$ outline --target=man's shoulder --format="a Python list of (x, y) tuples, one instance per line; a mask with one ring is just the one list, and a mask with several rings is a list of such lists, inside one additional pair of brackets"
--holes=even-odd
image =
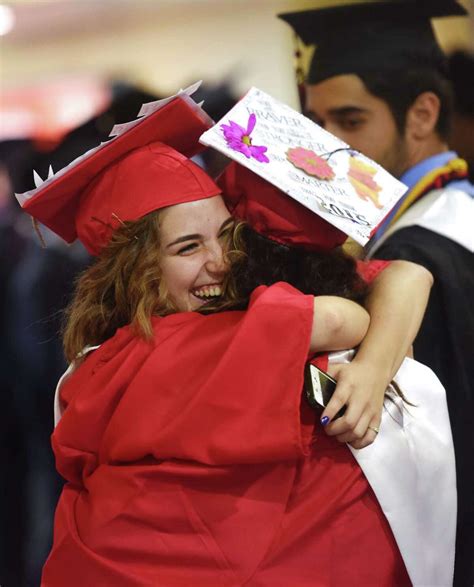
[[(417, 225), (409, 225), (398, 230), (389, 235), (384, 242), (379, 248), (374, 257), (380, 258), (379, 251), (397, 244), (405, 246), (406, 245), (423, 247), (435, 245), (440, 246), (448, 246), (449, 242), (453, 242), (445, 236), (427, 228)], [(458, 243), (453, 243), (459, 247)]]
[(412, 225), (400, 229), (389, 236), (374, 254), (373, 258), (389, 260), (400, 259), (419, 263), (433, 272), (436, 268), (449, 266), (454, 267), (461, 266), (474, 268), (474, 255), (461, 245), (449, 238), (426, 228), (416, 225)]
[(393, 253), (398, 255), (401, 246), (406, 253), (414, 249), (420, 249), (450, 251), (454, 254), (462, 248), (472, 252), (472, 216), (474, 204), (474, 200), (468, 191), (458, 189), (453, 186), (429, 191), (426, 195), (407, 209), (397, 221), (393, 224), (373, 247), (371, 256), (378, 258), (394, 258), (385, 256), (396, 246), (398, 250)]

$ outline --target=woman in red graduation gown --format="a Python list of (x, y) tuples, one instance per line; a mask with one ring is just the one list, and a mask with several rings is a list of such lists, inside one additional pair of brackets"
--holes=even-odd
[[(140, 137), (144, 146), (117, 152), (97, 165), (97, 153), (79, 171), (74, 167), (31, 196), (24, 208), (66, 238), (76, 234), (98, 260), (80, 279), (65, 331), (65, 349), (73, 365), (61, 386), (58, 410), (60, 419), (52, 438), (58, 469), (67, 481), (56, 512), (54, 546), (44, 569), (42, 585), (47, 586), (250, 586), (409, 585), (405, 568), (387, 522), (368, 483), (345, 446), (326, 436), (302, 399), (303, 368), (311, 353), (352, 347), (362, 340), (369, 324), (366, 312), (352, 301), (328, 295), (315, 298), (282, 284), (259, 288), (251, 295), (247, 310), (204, 315), (200, 312), (213, 298), (233, 302), (235, 285), (229, 272), (236, 229), (214, 183), (182, 153), (162, 143)], [(327, 226), (321, 247), (337, 245), (343, 235)]]
[[(163, 213), (143, 219), (136, 235), (153, 231), (147, 224), (159, 225), (161, 243), (153, 256), (161, 271), (161, 283), (154, 281), (158, 293), (162, 282), (179, 312), (151, 320), (153, 338), (149, 342), (136, 335), (132, 326), (124, 326), (87, 357), (61, 388), (64, 413), (52, 437), (59, 471), (67, 480), (56, 515), (54, 548), (44, 570), (43, 585), (183, 585), (207, 586), (244, 585), (341, 585), (356, 577), (363, 585), (372, 580), (380, 585), (406, 581), (403, 564), (389, 528), (364, 477), (345, 447), (313, 432), (314, 415), (301, 404), (304, 365), (310, 352), (351, 346), (361, 340), (368, 322), (361, 308), (339, 298), (305, 296), (283, 284), (256, 291), (246, 312), (225, 312), (205, 317), (195, 311), (224, 284), (225, 270), (222, 247), (229, 215), (219, 196), (167, 208)], [(123, 241), (128, 229), (119, 229), (93, 269), (83, 277), (84, 288), (94, 288), (92, 272), (120, 256), (114, 245)], [(78, 310), (84, 315), (87, 292), (79, 286)], [(136, 247), (132, 234), (128, 236), (129, 246)]]

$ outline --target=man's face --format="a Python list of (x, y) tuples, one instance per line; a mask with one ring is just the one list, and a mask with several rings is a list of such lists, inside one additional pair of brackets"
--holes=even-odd
[(362, 81), (358, 76), (352, 74), (335, 76), (314, 85), (308, 85), (306, 89), (306, 114), (321, 126), (347, 143), (354, 148), (377, 162), (394, 175), (398, 177), (409, 167), (406, 144), (404, 138), (400, 135), (393, 116), (386, 102), (369, 93)]

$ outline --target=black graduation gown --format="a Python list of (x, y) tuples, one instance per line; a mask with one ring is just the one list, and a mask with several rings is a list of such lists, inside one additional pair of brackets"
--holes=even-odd
[(376, 252), (374, 257), (381, 259), (400, 259), (415, 262), (427, 268), (434, 276), (434, 282), (425, 316), (419, 333), (414, 344), (415, 359), (431, 367), (446, 388), (455, 451), (458, 489), (458, 523), (456, 545), (455, 586), (474, 585), (474, 383), (474, 255), (461, 245), (437, 233), (418, 226), (410, 226), (401, 229), (389, 237)]

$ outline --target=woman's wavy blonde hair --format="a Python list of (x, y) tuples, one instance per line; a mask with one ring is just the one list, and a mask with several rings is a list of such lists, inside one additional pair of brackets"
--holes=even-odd
[[(76, 359), (85, 346), (101, 344), (116, 333), (116, 329), (131, 324), (137, 335), (147, 340), (153, 339), (151, 316), (165, 316), (178, 311), (170, 297), (161, 276), (160, 259), (160, 209), (132, 222), (125, 222), (114, 232), (108, 245), (100, 254), (94, 263), (80, 275), (76, 283), (73, 300), (65, 311), (63, 331), (63, 345), (66, 358), (70, 362)], [(225, 260), (229, 266), (240, 263), (245, 256), (240, 235), (242, 223), (236, 223), (224, 245)], [(224, 281), (224, 293), (219, 300), (205, 306), (206, 311), (223, 309), (235, 305), (238, 293), (230, 270)]]

